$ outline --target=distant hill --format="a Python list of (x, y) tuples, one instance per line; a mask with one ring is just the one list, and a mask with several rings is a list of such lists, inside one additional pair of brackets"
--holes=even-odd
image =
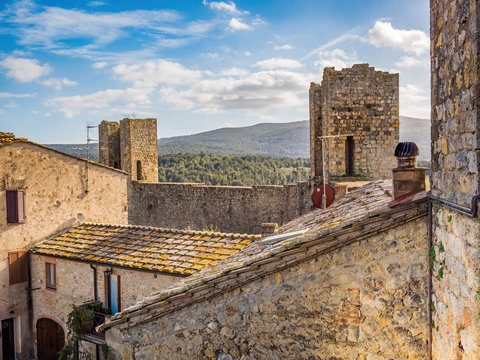
[[(233, 128), (223, 128), (191, 135), (166, 138), (161, 138), (158, 143), (159, 155), (182, 153), (190, 153), (194, 154), (205, 153), (228, 155), (250, 155), (280, 157), (309, 158), (309, 126), (307, 120), (287, 123), (263, 123), (251, 126)], [(419, 160), (430, 160), (430, 120), (400, 116), (400, 141), (414, 141), (419, 147), (420, 153)], [(52, 148), (86, 158), (86, 144), (49, 144)], [(98, 144), (91, 144), (90, 159), (98, 159)]]
[(271, 156), (276, 157), (309, 157), (309, 130), (307, 120), (287, 123), (263, 123), (245, 127), (231, 128), (223, 128), (187, 136), (182, 136), (159, 139), (159, 155), (174, 153), (211, 153), (216, 154), (243, 155)]

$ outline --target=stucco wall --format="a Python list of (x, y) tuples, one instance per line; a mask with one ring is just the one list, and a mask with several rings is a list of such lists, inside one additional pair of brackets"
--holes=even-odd
[(240, 187), (220, 186), (210, 186), (199, 184), (173, 183), (154, 183), (132, 182), (129, 194), (129, 224), (183, 229), (188, 228), (200, 230), (213, 226), (224, 232), (255, 233), (261, 233), (261, 223), (268, 223), (275, 222), (281, 225), (311, 210), (312, 205), (310, 187), (305, 183), (292, 185)]
[[(89, 193), (86, 192), (86, 169), (85, 162), (32, 144), (20, 142), (0, 147), (0, 320), (20, 316), (22, 340), (22, 357), (27, 355), (29, 344), (29, 328), (27, 318), (27, 282), (9, 286), (8, 252), (23, 249), (29, 245), (80, 221), (108, 222), (113, 223), (127, 223), (127, 183), (130, 176), (95, 165), (89, 165)], [(22, 224), (6, 224), (6, 191), (11, 189), (26, 189), (26, 221)]]
[[(41, 318), (47, 317), (54, 320), (62, 326), (66, 334), (67, 327), (66, 323), (68, 315), (72, 308), (72, 304), (79, 305), (86, 302), (94, 301), (94, 273), (89, 263), (68, 260), (32, 254), (31, 259), (33, 298), (33, 313), (34, 325)], [(121, 310), (133, 305), (141, 299), (178, 281), (181, 277), (142, 271), (130, 270), (122, 268), (94, 265), (97, 269), (97, 279), (98, 299), (105, 305), (107, 300), (105, 285), (105, 271), (112, 269), (114, 274), (120, 276), (121, 288)], [(56, 263), (57, 283), (56, 290), (47, 289), (45, 285), (45, 262)]]
[(426, 283), (427, 277), (426, 253), (427, 249), (426, 221), (424, 217), (358, 243), (353, 244), (253, 282), (214, 298), (187, 307), (152, 321), (130, 328), (120, 325), (107, 330), (107, 341), (118, 359), (284, 359), (342, 359), (346, 360), (375, 359), (426, 359), (427, 317)]

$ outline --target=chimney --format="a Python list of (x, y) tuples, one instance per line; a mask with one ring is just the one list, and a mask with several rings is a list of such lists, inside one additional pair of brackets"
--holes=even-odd
[(261, 225), (262, 231), (262, 235), (266, 236), (272, 234), (277, 230), (278, 226), (278, 224), (276, 223), (262, 223)]
[(398, 163), (397, 168), (392, 169), (393, 175), (393, 194), (394, 200), (405, 195), (426, 190), (426, 174), (427, 168), (422, 168), (416, 167), (416, 165), (418, 154), (418, 148), (416, 144), (412, 142), (403, 142), (398, 144), (395, 150), (395, 157), (397, 157)]

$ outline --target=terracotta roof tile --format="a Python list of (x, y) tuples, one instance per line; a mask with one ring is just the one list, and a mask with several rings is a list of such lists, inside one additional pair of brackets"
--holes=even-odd
[(410, 200), (393, 207), (388, 206), (392, 194), (390, 181), (376, 181), (355, 190), (326, 210), (319, 209), (306, 214), (280, 227), (275, 234), (279, 240), (275, 241), (269, 235), (265, 240), (255, 241), (232, 255), (228, 251), (236, 251), (229, 246), (223, 247), (214, 254), (224, 254), (224, 260), (215, 260), (205, 268), (200, 268), (210, 261), (201, 252), (192, 262), (190, 269), (201, 270), (166, 289), (155, 293), (129, 308), (114, 316), (96, 329), (102, 331), (117, 324), (128, 322), (128, 326), (135, 326), (189, 305), (192, 301), (185, 301), (185, 295), (190, 294), (198, 302), (220, 293), (234, 289), (253, 280), (331, 251), (356, 241), (362, 240), (403, 223), (426, 216), (427, 210), (427, 193), (418, 194)]
[[(69, 229), (60, 235), (54, 236), (35, 245), (31, 250), (34, 253), (113, 265), (117, 265), (146, 270), (153, 270), (183, 275), (188, 275), (214, 265), (225, 258), (225, 254), (231, 255), (240, 250), (251, 242), (260, 239), (259, 235), (213, 233), (209, 232), (175, 230), (136, 226), (127, 226), (86, 223)], [(235, 245), (236, 250), (231, 250), (231, 242)]]

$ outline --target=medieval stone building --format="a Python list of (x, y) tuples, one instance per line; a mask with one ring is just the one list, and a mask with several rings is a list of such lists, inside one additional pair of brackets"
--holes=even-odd
[[(389, 179), (391, 166), (394, 161), (393, 150), (399, 140), (399, 75), (375, 70), (367, 64), (357, 64), (350, 68), (345, 68), (338, 71), (333, 68), (325, 68), (321, 84), (311, 83), (309, 92), (310, 112), (310, 140), (311, 180), (316, 184), (323, 182), (323, 162), (325, 161), (326, 179), (331, 181), (336, 177), (344, 176), (351, 177), (359, 176), (371, 179)], [(322, 141), (324, 149), (322, 153)]]
[(157, 120), (153, 118), (143, 119), (133, 119), (125, 118), (119, 122), (112, 122), (104, 121), (99, 124), (99, 162), (108, 166), (121, 169), (131, 174), (133, 180), (152, 182), (158, 182), (158, 160), (157, 137)]
[[(36, 291), (32, 289), (27, 248), (32, 244), (64, 229), (86, 221), (105, 222), (127, 224), (127, 187), (129, 180), (129, 174), (72, 156), (23, 139), (16, 138), (11, 134), (0, 133), (0, 318), (1, 326), (0, 359), (26, 359), (34, 356), (34, 334), (38, 323), (33, 321), (32, 312), (32, 298)], [(44, 317), (53, 320), (48, 313), (43, 313), (38, 320), (42, 325)], [(39, 274), (44, 277), (44, 269)]]

